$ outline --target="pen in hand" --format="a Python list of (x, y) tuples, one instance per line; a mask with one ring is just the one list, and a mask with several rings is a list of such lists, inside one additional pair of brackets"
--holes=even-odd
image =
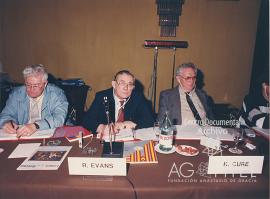
[(12, 120), (10, 120), (10, 121), (12, 128), (16, 130), (16, 133), (19, 128), (19, 126), (16, 127), (16, 129)]
[(14, 130), (15, 128), (12, 120), (10, 120), (11, 125)]
[[(17, 135), (17, 131), (19, 128), (19, 126), (16, 127), (16, 129), (12, 120), (10, 120), (11, 125), (13, 129), (15, 129)], [(19, 138), (21, 136), (16, 136)]]

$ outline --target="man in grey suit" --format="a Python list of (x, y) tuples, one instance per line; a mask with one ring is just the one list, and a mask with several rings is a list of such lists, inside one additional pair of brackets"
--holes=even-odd
[(209, 101), (208, 97), (204, 91), (196, 88), (196, 84), (197, 68), (194, 63), (185, 63), (180, 65), (177, 69), (176, 74), (176, 78), (179, 85), (172, 89), (161, 91), (159, 101), (158, 121), (161, 122), (167, 110), (168, 115), (174, 125), (201, 123), (203, 120), (210, 119), (214, 119), (213, 113), (209, 105)]

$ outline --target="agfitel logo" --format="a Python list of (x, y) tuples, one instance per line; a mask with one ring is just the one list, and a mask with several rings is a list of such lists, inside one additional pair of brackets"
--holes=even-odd
[[(178, 164), (177, 165), (174, 161), (173, 163), (170, 170), (168, 174), (168, 182), (207, 182), (203, 179), (211, 179), (211, 177), (214, 181), (212, 182), (246, 182), (244, 183), (256, 182), (256, 175), (252, 174), (220, 174), (219, 177), (217, 175), (213, 174), (209, 174), (207, 173), (208, 169), (208, 162), (202, 162), (199, 164), (197, 170), (193, 163), (189, 162), (185, 162)], [(197, 177), (200, 176), (204, 178), (197, 179)], [(193, 176), (197, 174), (199, 176), (196, 176)]]

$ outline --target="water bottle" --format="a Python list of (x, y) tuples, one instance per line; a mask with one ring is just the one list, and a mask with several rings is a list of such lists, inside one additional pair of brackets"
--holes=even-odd
[(173, 127), (171, 122), (168, 116), (168, 111), (167, 113), (166, 111), (165, 116), (160, 126), (160, 130), (159, 143), (159, 149), (162, 151), (166, 152), (170, 151), (173, 147)]

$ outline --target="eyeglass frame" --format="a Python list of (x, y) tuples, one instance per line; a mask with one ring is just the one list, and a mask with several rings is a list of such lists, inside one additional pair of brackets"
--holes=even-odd
[(126, 83), (123, 81), (118, 82), (118, 81), (115, 80), (115, 81), (117, 84), (119, 86), (123, 88), (127, 86), (128, 89), (133, 89), (135, 87), (134, 83)]
[(188, 77), (190, 76), (186, 77), (185, 77), (181, 75), (176, 75), (179, 76), (185, 80), (185, 81), (192, 80), (193, 80), (193, 81), (197, 79), (197, 76)]
[(35, 89), (42, 88), (42, 85), (45, 83), (43, 82), (35, 84), (29, 84), (25, 83), (26, 89)]

